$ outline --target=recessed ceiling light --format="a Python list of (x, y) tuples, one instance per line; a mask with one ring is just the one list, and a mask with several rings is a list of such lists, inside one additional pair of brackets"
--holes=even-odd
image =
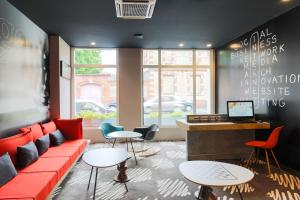
[(282, 0), (280, 1), (285, 3), (287, 2), (290, 2), (292, 0)]
[(91, 42), (91, 44), (90, 42), (91, 46), (95, 46), (96, 44), (96, 42)]
[(184, 43), (179, 43), (178, 47), (179, 46), (180, 47), (184, 47)]
[(213, 46), (211, 45), (213, 44), (209, 43), (205, 46), (209, 48)]

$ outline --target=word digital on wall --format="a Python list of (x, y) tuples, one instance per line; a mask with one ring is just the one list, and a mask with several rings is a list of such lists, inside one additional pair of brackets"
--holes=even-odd
[(259, 30), (257, 30), (249, 34), (248, 37), (242, 38), (238, 43), (234, 43), (229, 46), (235, 50), (231, 52), (230, 58), (232, 62), (238, 63), (238, 67), (242, 67), (242, 76), (239, 84), (244, 94), (241, 100), (254, 100), (256, 109), (263, 105), (285, 107), (287, 104), (286, 98), (296, 91), (292, 91), (291, 85), (298, 84), (300, 83), (300, 74), (296, 73), (282, 73), (284, 69), (279, 70), (277, 69), (287, 67), (281, 61), (289, 52), (289, 46), (280, 40), (280, 36), (273, 32), (268, 26)]

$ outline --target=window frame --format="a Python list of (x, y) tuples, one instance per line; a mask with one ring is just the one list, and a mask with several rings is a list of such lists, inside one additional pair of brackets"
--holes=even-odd
[[(142, 66), (142, 76), (141, 74), (142, 80), (142, 99), (144, 99), (144, 74), (143, 72), (145, 68), (152, 69), (158, 69), (158, 98), (159, 102), (158, 110), (159, 108), (158, 117), (158, 123), (160, 127), (167, 128), (173, 128), (177, 125), (166, 125), (162, 124), (162, 103), (161, 99), (162, 93), (162, 84), (161, 75), (162, 69), (170, 69), (170, 68), (174, 69), (178, 68), (183, 69), (185, 68), (192, 69), (193, 79), (193, 114), (197, 113), (196, 112), (197, 88), (196, 89), (197, 79), (197, 69), (200, 68), (209, 69), (210, 71), (210, 112), (211, 114), (215, 113), (215, 49), (160, 49), (146, 48), (142, 50), (141, 60)], [(174, 51), (188, 50), (192, 51), (193, 56), (192, 61), (192, 65), (161, 65), (161, 51), (164, 50), (176, 50)], [(143, 56), (145, 50), (158, 50), (158, 65), (144, 65)], [(210, 65), (197, 65), (196, 52), (201, 50), (210, 51)], [(142, 102), (142, 125), (145, 126), (144, 111), (144, 101), (140, 101)]]
[[(75, 80), (76, 75), (75, 72), (75, 68), (83, 67), (90, 68), (88, 67), (95, 68), (115, 68), (116, 70), (116, 103), (119, 105), (119, 82), (118, 83), (119, 77), (119, 53), (118, 48), (90, 48), (86, 47), (82, 48), (78, 47), (79, 48), (75, 47), (71, 48), (71, 71), (72, 75), (71, 86), (71, 117), (74, 118), (76, 117), (76, 109), (75, 104), (76, 98), (75, 89), (76, 85)], [(102, 64), (75, 64), (75, 50), (78, 49), (86, 49), (91, 50), (95, 49), (100, 50), (115, 50), (116, 52), (116, 65)], [(118, 125), (119, 121), (119, 107), (120, 106), (117, 106), (116, 115), (116, 122)], [(93, 127), (83, 126), (83, 129), (98, 129), (98, 127)]]

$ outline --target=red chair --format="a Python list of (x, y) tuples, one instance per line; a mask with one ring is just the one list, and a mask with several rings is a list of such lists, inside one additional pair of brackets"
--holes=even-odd
[[(271, 174), (270, 164), (267, 150), (269, 150), (271, 153), (279, 169), (281, 170), (281, 169), (278, 162), (272, 149), (277, 146), (279, 136), (283, 127), (284, 126), (280, 126), (280, 127), (275, 128), (270, 135), (267, 141), (252, 141), (245, 143), (245, 145), (265, 150), (265, 154), (267, 163), (268, 169), (269, 174)], [(247, 160), (247, 164), (250, 163), (255, 150), (254, 150), (251, 155), (248, 161)]]

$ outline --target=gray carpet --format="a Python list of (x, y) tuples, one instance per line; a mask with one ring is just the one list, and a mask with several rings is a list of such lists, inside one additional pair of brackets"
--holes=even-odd
[[(116, 167), (109, 168), (100, 170), (98, 176), (99, 178), (96, 193), (96, 199), (111, 200), (123, 199), (126, 200), (148, 200), (171, 199), (177, 200), (180, 199), (187, 199), (195, 200), (194, 193), (198, 189), (198, 185), (190, 182), (183, 177), (179, 171), (178, 167), (181, 162), (185, 161), (186, 155), (184, 142), (155, 142), (148, 144), (162, 149), (158, 154), (145, 158), (138, 158), (139, 164), (136, 166), (133, 158), (127, 161), (128, 168), (127, 173), (131, 180), (127, 184), (129, 190), (126, 194), (124, 184), (114, 183), (113, 178), (118, 172)], [(273, 166), (271, 176), (266, 175), (266, 167), (263, 162), (253, 165), (250, 169), (255, 173), (255, 177), (251, 182), (241, 185), (241, 191), (245, 200), (300, 200), (300, 179), (293, 173), (284, 172), (280, 171)], [(80, 160), (62, 183), (53, 194), (52, 199), (63, 200), (77, 200), (92, 199), (93, 189), (93, 177), (89, 191), (87, 189), (90, 170), (91, 168)], [(218, 196), (218, 200), (233, 200), (240, 199), (234, 187), (213, 187), (214, 193)], [(89, 145), (89, 149), (108, 147), (107, 145), (101, 144)]]

